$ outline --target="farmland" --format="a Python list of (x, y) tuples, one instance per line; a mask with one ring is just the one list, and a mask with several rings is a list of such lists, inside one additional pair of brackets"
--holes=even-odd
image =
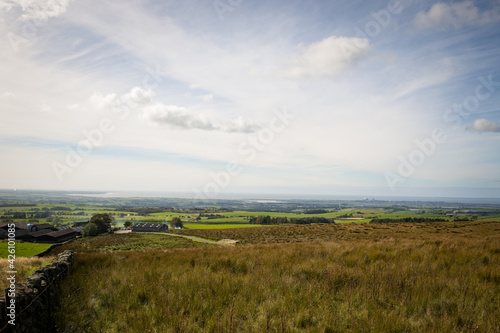
[[(44, 251), (52, 245), (50, 244), (32, 243), (16, 242), (16, 257), (30, 257), (40, 253)], [(0, 258), (7, 258), (8, 254), (7, 249), (7, 242), (8, 241), (4, 240), (0, 242)]]
[[(234, 240), (238, 245), (224, 247), (161, 234), (141, 233), (109, 234), (75, 240), (52, 250), (48, 259), (20, 258), (16, 265), (20, 282), (39, 267), (51, 261), (57, 253), (67, 250), (76, 251), (74, 266), (62, 284), (54, 317), (59, 331), (78, 332), (355, 332), (500, 332), (500, 210), (496, 204), (480, 203), (357, 201), (301, 201), (287, 200), (271, 202), (212, 200), (195, 207), (189, 200), (157, 198), (102, 198), (70, 196), (59, 193), (47, 195), (0, 194), (0, 218), (4, 221), (66, 225), (87, 220), (95, 213), (111, 213), (119, 226), (126, 222), (167, 222), (173, 217), (181, 217), (185, 229), (169, 231), (180, 236), (192, 236), (215, 241)], [(30, 255), (39, 252), (41, 244), (17, 243), (19, 254)], [(256, 225), (254, 221), (266, 221), (272, 225)]]
[[(453, 220), (457, 218), (474, 218), (491, 220), (500, 216), (500, 209), (495, 204), (470, 204), (435, 202), (398, 202), (361, 200), (357, 201), (334, 200), (326, 201), (305, 201), (289, 200), (261, 203), (252, 201), (220, 200), (205, 201), (199, 206), (195, 206), (190, 199), (153, 198), (106, 198), (90, 197), (83, 193), (79, 196), (62, 193), (48, 193), (44, 195), (30, 192), (19, 192), (0, 191), (0, 222), (48, 223), (57, 226), (71, 225), (76, 222), (88, 221), (93, 214), (104, 213), (112, 214), (118, 227), (122, 227), (126, 221), (132, 223), (139, 222), (166, 223), (174, 217), (181, 217), (187, 229), (217, 229), (240, 228), (256, 225), (250, 224), (251, 220), (260, 216), (268, 216), (273, 219), (277, 218), (300, 219), (320, 218), (339, 223), (367, 223), (374, 219), (424, 218)], [(457, 216), (446, 215), (458, 210)]]

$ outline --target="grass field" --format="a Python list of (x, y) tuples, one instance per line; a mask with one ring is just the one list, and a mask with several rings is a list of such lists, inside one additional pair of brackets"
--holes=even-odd
[[(56, 317), (60, 330), (94, 332), (399, 332), (500, 332), (500, 223), (475, 222), (470, 223), (395, 224), (381, 225), (330, 225), (286, 226), (217, 230), (185, 230), (181, 233), (211, 234), (240, 236), (247, 243), (273, 243), (240, 245), (233, 247), (210, 247), (100, 253), (83, 244), (91, 240), (83, 240), (72, 271), (63, 284), (59, 310)], [(106, 248), (105, 243), (118, 240), (100, 238), (98, 248)]]
[[(34, 255), (38, 254), (44, 251), (49, 248), (52, 244), (31, 243), (21, 242), (16, 242), (15, 251), (16, 258), (21, 257), (30, 257)], [(7, 258), (8, 254), (7, 250), (8, 248), (7, 241), (0, 241), (0, 258)]]
[(141, 233), (128, 233), (126, 234), (107, 234), (94, 237), (77, 239), (70, 243), (57, 247), (50, 254), (57, 254), (66, 250), (71, 250), (80, 253), (104, 252), (123, 251), (133, 251), (158, 249), (181, 248), (200, 247), (213, 246), (205, 243), (196, 242), (183, 238), (157, 234)]

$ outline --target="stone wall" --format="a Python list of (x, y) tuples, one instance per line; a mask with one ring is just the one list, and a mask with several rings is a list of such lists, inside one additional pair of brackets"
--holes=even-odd
[(8, 296), (8, 289), (6, 289), (4, 298), (0, 298), (0, 330), (2, 333), (23, 332), (43, 333), (56, 331), (52, 319), (52, 313), (55, 307), (56, 295), (60, 282), (64, 276), (68, 274), (69, 270), (73, 262), (74, 252), (67, 250), (58, 255), (58, 259), (54, 262), (44, 267), (39, 269), (30, 277), (26, 283), (16, 284), (15, 301), (16, 314), (15, 325), (7, 325), (6, 330), (2, 330), (11, 318), (9, 315), (9, 309), (10, 299)]

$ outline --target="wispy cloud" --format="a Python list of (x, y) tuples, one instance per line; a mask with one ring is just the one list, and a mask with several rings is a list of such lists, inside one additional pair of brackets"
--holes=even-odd
[(151, 90), (146, 90), (140, 87), (134, 87), (127, 93), (121, 95), (115, 94), (108, 94), (94, 93), (89, 99), (93, 106), (102, 109), (108, 109), (115, 110), (125, 109), (126, 115), (130, 111), (134, 111), (140, 114), (141, 118), (146, 120), (155, 125), (167, 126), (167, 127), (187, 130), (196, 129), (208, 131), (220, 131), (230, 133), (253, 133), (261, 127), (257, 124), (246, 121), (240, 117), (234, 120), (226, 121), (218, 121), (207, 118), (204, 114), (185, 107), (173, 105), (168, 105), (154, 100), (155, 92)]
[(0, 10), (9, 11), (22, 11), (18, 17), (18, 20), (23, 21), (34, 20), (38, 23), (43, 22), (50, 18), (58, 16), (66, 12), (67, 8), (73, 0), (49, 0), (51, 1), (43, 0), (4, 0), (0, 2)]
[[(36, 141), (58, 140), (75, 145), (86, 138), (85, 133), (98, 129), (102, 119), (111, 119), (115, 128), (85, 161), (85, 166), (72, 175), (72, 183), (51, 185), (51, 161), (65, 159), (66, 147), (46, 148), (0, 141), (2, 156), (12, 162), (0, 166), (0, 173), (12, 176), (0, 186), (33, 186), (37, 180), (46, 180), (43, 187), (93, 186), (103, 188), (131, 186), (122, 179), (134, 178), (134, 184), (145, 189), (152, 184), (171, 187), (171, 182), (196, 186), (203, 184), (209, 171), (202, 160), (228, 161), (239, 158), (238, 145), (246, 138), (258, 138), (260, 130), (267, 126), (275, 108), (290, 107), (298, 119), (277, 136), (243, 172), (241, 186), (277, 184), (287, 186), (307, 184), (377, 185), (385, 181), (382, 174), (417, 148), (415, 140), (425, 140), (437, 126), (449, 129), (454, 123), (443, 123), (443, 113), (457, 104), (473, 106), (478, 77), (487, 77), (493, 72), (493, 81), (479, 90), (480, 96), (491, 95), (479, 103), (475, 118), (467, 118), (457, 111), (453, 114), (471, 123), (469, 131), (489, 132), (497, 130), (499, 97), (495, 70), (499, 68), (498, 1), (413, 1), (399, 14), (388, 17), (388, 0), (361, 1), (269, 1), (243, 2), (221, 22), (210, 1), (187, 0), (157, 1), (144, 0), (102, 1), (98, 0), (71, 1), (0, 0), (0, 36), (12, 33), (24, 38), (22, 28), (33, 23), (39, 31), (14, 53), (8, 38), (0, 38), (0, 107), (3, 117), (0, 128), (4, 138), (20, 138), (29, 134)], [(450, 139), (429, 158), (416, 175), (437, 187), (446, 172), (450, 185), (469, 183), (482, 177), (498, 179), (498, 135), (464, 135), (463, 131), (449, 131)], [(177, 161), (167, 163), (172, 153), (195, 159), (189, 171)], [(158, 151), (158, 159), (136, 153), (147, 149)], [(166, 170), (175, 175), (161, 183)], [(33, 164), (48, 170), (36, 173)], [(105, 147), (124, 147), (122, 151)], [(244, 178), (259, 173), (259, 178)]]
[(185, 108), (172, 105), (164, 105), (159, 102), (154, 105), (146, 107), (142, 110), (142, 117), (154, 124), (160, 125), (164, 125), (168, 127), (188, 130), (193, 129), (197, 129), (209, 131), (220, 131), (230, 133), (251, 133), (257, 131), (260, 127), (259, 125), (245, 121), (240, 117), (235, 120), (220, 123), (209, 119), (203, 114), (195, 113)]
[[(319, 78), (333, 76), (343, 69), (349, 66), (363, 55), (369, 50), (369, 43), (367, 39), (352, 37), (341, 37), (331, 36), (318, 42), (306, 46), (300, 45), (298, 53), (293, 59), (290, 66), (285, 72), (285, 76), (293, 78)], [(355, 48), (356, 52), (351, 51)]]
[(421, 28), (429, 28), (441, 30), (452, 28), (458, 29), (463, 27), (472, 26), (477, 26), (500, 21), (500, 7), (497, 3), (493, 9), (481, 11), (474, 3), (473, 1), (462, 1), (464, 2), (450, 3), (451, 4), (440, 2), (433, 5), (428, 12), (419, 12), (415, 18), (415, 24)]

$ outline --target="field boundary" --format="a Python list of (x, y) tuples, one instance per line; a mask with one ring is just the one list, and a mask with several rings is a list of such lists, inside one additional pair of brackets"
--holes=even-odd
[[(10, 289), (6, 289), (4, 294), (5, 296), (0, 298), (0, 322), (6, 324), (0, 328), (0, 332), (26, 332), (33, 331), (46, 332), (54, 330), (52, 319), (52, 314), (56, 303), (54, 297), (56, 296), (60, 281), (66, 275), (74, 260), (74, 252), (70, 251), (65, 251), (59, 255), (57, 260), (50, 264), (37, 270), (28, 280), (26, 283), (15, 284), (14, 297), (10, 297)], [(15, 308), (15, 316), (12, 318), (7, 307), (12, 303), (11, 299), (14, 300)], [(7, 320), (14, 320), (15, 325), (10, 325)]]
[(32, 256), (32, 257), (36, 257), (40, 258), (45, 256), (50, 253), (53, 249), (60, 246), (65, 245), (75, 240), (73, 239), (72, 239), (65, 242), (54, 244), (50, 246), (50, 247), (43, 251), (39, 253)]

